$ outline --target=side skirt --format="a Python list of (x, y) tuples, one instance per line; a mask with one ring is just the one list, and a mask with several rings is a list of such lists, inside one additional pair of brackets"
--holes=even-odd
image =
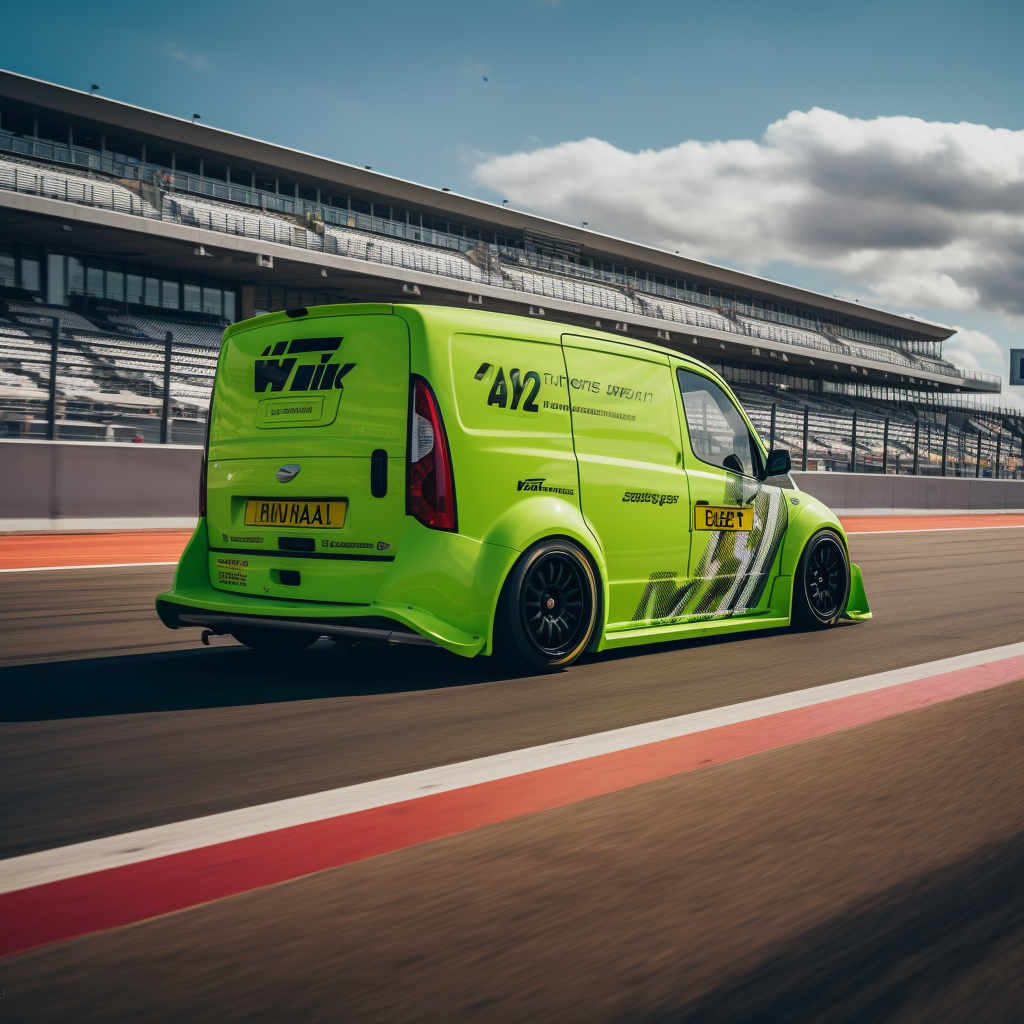
[(768, 607), (760, 614), (659, 625), (642, 626), (638, 628), (607, 630), (598, 649), (605, 650), (658, 642), (665, 642), (749, 631), (789, 627), (791, 619), (792, 576), (777, 576), (773, 582)]

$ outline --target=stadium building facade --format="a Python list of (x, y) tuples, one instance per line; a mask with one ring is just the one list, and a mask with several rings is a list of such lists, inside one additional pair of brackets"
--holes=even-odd
[(216, 351), (224, 324), (259, 313), (328, 302), (367, 301), (466, 304), (623, 333), (685, 351), (709, 363), (731, 382), (766, 437), (772, 432), (811, 468), (937, 471), (993, 475), (998, 467), (1017, 473), (1024, 436), (1020, 415), (998, 408), (999, 378), (957, 368), (941, 356), (952, 329), (690, 259), (517, 211), (8, 72), (0, 72), (0, 435), (198, 441), (202, 433)]

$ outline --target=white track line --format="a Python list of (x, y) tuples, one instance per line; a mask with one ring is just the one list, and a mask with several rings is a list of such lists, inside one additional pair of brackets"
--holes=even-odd
[(160, 561), (158, 562), (124, 563), (116, 563), (81, 565), (47, 566), (18, 567), (10, 568), (0, 568), (1, 573), (48, 571), (62, 571), (76, 569), (97, 569), (148, 566), (162, 566), (177, 565), (179, 561)]
[(0, 860), (0, 892), (7, 892), (312, 822), (527, 773), (727, 725), (738, 723), (950, 672), (1024, 655), (1024, 642), (662, 720), (561, 741), (221, 813)]

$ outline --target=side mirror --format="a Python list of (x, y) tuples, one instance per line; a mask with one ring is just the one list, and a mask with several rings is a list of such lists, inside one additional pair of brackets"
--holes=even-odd
[(789, 451), (781, 449), (773, 449), (768, 455), (765, 473), (765, 478), (784, 475), (788, 474), (792, 468), (792, 464)]

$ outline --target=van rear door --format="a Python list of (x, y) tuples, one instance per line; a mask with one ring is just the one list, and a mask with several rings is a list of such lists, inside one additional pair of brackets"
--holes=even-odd
[(262, 318), (252, 328), (230, 334), (222, 350), (212, 411), (207, 483), (208, 528), (211, 546), (210, 581), (217, 588), (258, 596), (364, 604), (372, 601), (399, 547), (405, 520), (404, 490), (409, 373), (409, 344), (406, 323), (385, 306), (315, 308), (307, 316)]

